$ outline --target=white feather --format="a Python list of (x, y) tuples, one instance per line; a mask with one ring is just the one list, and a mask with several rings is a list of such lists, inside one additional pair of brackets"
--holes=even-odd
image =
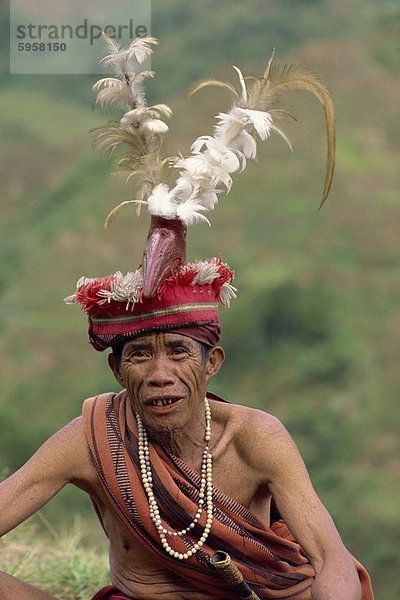
[(242, 92), (240, 100), (242, 103), (247, 104), (247, 90), (243, 75), (240, 69), (237, 67), (233, 65), (233, 67), (236, 71), (238, 74), (241, 87), (241, 92)]
[(153, 111), (158, 114), (154, 115), (157, 116), (160, 114), (163, 115), (169, 119), (172, 115), (172, 110), (168, 105), (164, 104), (157, 104), (152, 106), (148, 109), (152, 115)]
[(160, 183), (153, 188), (152, 193), (147, 200), (148, 210), (149, 213), (155, 216), (160, 216), (169, 219), (175, 218), (177, 214), (177, 207), (175, 199), (175, 189), (170, 190), (166, 184)]
[(247, 132), (244, 130), (233, 139), (230, 145), (231, 148), (236, 149), (242, 153), (246, 158), (253, 159), (256, 157), (257, 147), (256, 141), (252, 135)]
[(190, 148), (192, 152), (192, 153), (197, 154), (201, 152), (207, 141), (213, 139), (212, 137), (208, 135), (198, 137), (191, 145)]
[(103, 31), (101, 31), (101, 34), (103, 39), (111, 52), (118, 52), (121, 48), (119, 44), (111, 38)]
[(237, 288), (226, 282), (222, 285), (222, 286), (220, 290), (220, 297), (221, 303), (225, 306), (229, 308), (231, 300), (237, 297)]
[(184, 158), (180, 159), (174, 164), (175, 168), (183, 169), (186, 174), (193, 177), (209, 177), (210, 171), (210, 166), (208, 162), (202, 154), (196, 154), (198, 155), (191, 156)]
[(143, 61), (151, 55), (153, 51), (150, 45), (158, 45), (158, 40), (151, 36), (137, 38), (131, 42), (129, 46), (127, 52), (130, 61), (133, 56), (140, 65)]
[(214, 187), (221, 183), (226, 187), (227, 191), (229, 191), (232, 183), (232, 179), (228, 173), (217, 164), (208, 159), (202, 154), (199, 154), (178, 160), (175, 164), (175, 167), (184, 169), (186, 173), (196, 179), (205, 179), (209, 186)]
[(247, 116), (247, 123), (251, 123), (254, 127), (262, 141), (266, 140), (269, 136), (271, 131), (272, 122), (272, 118), (270, 114), (266, 112), (261, 111), (236, 107), (231, 111), (234, 116), (242, 117), (245, 120)]
[(175, 195), (179, 203), (184, 202), (190, 198), (195, 196), (198, 202), (208, 210), (212, 210), (218, 201), (218, 194), (223, 191), (209, 185), (208, 180), (200, 178), (196, 178), (187, 174), (183, 174), (177, 179), (175, 189)]
[(221, 193), (222, 190), (220, 190), (213, 188), (209, 188), (204, 190), (201, 190), (198, 196), (198, 202), (202, 204), (207, 210), (213, 210), (215, 206), (218, 202), (218, 193)]
[(131, 106), (137, 106), (142, 107), (146, 106), (146, 103), (144, 87), (144, 78), (141, 78), (136, 74), (130, 78), (129, 88), (131, 96)]
[(271, 127), (271, 129), (277, 133), (287, 144), (292, 152), (293, 152), (293, 148), (291, 143), (289, 139), (286, 135), (283, 130), (272, 124)]
[(128, 62), (129, 62), (126, 49), (121, 51), (113, 53), (108, 55), (100, 60), (100, 64), (104, 64), (107, 67), (112, 67), (118, 75), (123, 76), (128, 70)]
[(214, 118), (218, 119), (218, 124), (214, 127), (215, 133), (215, 137), (221, 138), (224, 144), (230, 146), (232, 140), (236, 138), (243, 130), (245, 126), (245, 123), (242, 116), (241, 118), (233, 116), (231, 109), (230, 113), (220, 113)]
[(131, 95), (127, 86), (122, 87), (105, 87), (98, 92), (96, 96), (94, 104), (95, 106), (99, 105), (103, 111), (111, 106), (117, 106), (123, 109), (131, 108)]
[(130, 124), (138, 127), (140, 123), (145, 117), (146, 113), (146, 109), (142, 107), (138, 107), (125, 113), (120, 121), (121, 125), (126, 125)]
[(220, 149), (216, 147), (210, 146), (205, 154), (205, 155), (213, 161), (218, 164), (221, 169), (223, 169), (229, 173), (233, 173), (240, 169), (241, 165), (237, 155), (232, 151), (225, 147)]
[(134, 73), (134, 76), (135, 80), (139, 81), (143, 81), (148, 78), (153, 78), (155, 74), (155, 72), (153, 71), (140, 71), (142, 72)]
[(169, 129), (168, 125), (162, 121), (158, 119), (147, 119), (141, 123), (140, 128), (146, 136), (158, 135), (162, 135), (168, 133)]
[(97, 302), (100, 305), (113, 301), (122, 302), (126, 302), (126, 309), (128, 309), (131, 303), (132, 307), (138, 302), (140, 289), (143, 287), (143, 276), (141, 271), (138, 270), (134, 272), (128, 272), (124, 277), (121, 272), (115, 273), (109, 290), (99, 290), (98, 295), (102, 298)]
[(176, 215), (184, 224), (188, 226), (199, 221), (207, 222), (210, 227), (212, 225), (207, 218), (200, 212), (206, 210), (206, 208), (197, 202), (196, 198), (192, 198), (178, 205), (176, 211)]
[(195, 140), (191, 146), (192, 152), (194, 154), (199, 154), (204, 146), (207, 150), (203, 153), (206, 158), (210, 158), (229, 173), (232, 173), (238, 170), (241, 166), (241, 158), (236, 151), (234, 151), (227, 147), (220, 138), (216, 138), (209, 136), (201, 136)]
[(219, 266), (215, 262), (207, 261), (198, 261), (195, 266), (198, 267), (199, 271), (192, 281), (192, 285), (198, 284), (203, 285), (207, 283), (210, 283), (219, 277)]
[(120, 88), (122, 86), (126, 87), (126, 83), (125, 85), (120, 79), (111, 77), (107, 77), (99, 80), (92, 86), (92, 91), (96, 91), (96, 92), (102, 87), (116, 87)]
[(192, 177), (187, 174), (182, 174), (176, 181), (176, 185), (174, 189), (176, 197), (179, 201), (183, 201), (190, 197), (194, 192), (195, 186), (197, 186), (196, 182), (194, 181)]
[(113, 52), (99, 61), (108, 67), (113, 67), (117, 74), (123, 77), (127, 73), (132, 70), (130, 66), (133, 60), (140, 64), (153, 52), (149, 44), (158, 44), (157, 40), (150, 36), (141, 38), (137, 38), (131, 43), (127, 49), (119, 49), (116, 52), (117, 46), (111, 51)]
[(239, 150), (238, 150), (234, 148), (230, 148), (230, 151), (234, 153), (236, 156), (239, 162), (239, 171), (242, 172), (246, 167), (247, 163), (245, 155)]
[(95, 280), (93, 279), (95, 278), (90, 278), (83, 276), (77, 281), (76, 288), (77, 290), (81, 287), (90, 283)]

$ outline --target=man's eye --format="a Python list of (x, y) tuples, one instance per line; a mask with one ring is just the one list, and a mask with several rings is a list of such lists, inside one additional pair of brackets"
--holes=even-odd
[(146, 350), (135, 350), (130, 353), (129, 358), (134, 359), (148, 358), (149, 354)]
[(174, 348), (173, 347), (172, 354), (176, 356), (180, 356), (188, 353), (186, 348), (182, 346), (182, 347), (179, 346)]

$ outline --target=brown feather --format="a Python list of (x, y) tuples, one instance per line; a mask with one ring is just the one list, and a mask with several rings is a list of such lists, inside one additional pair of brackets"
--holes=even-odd
[(333, 101), (327, 89), (312, 72), (297, 65), (272, 66), (273, 55), (268, 63), (264, 73), (267, 77), (263, 77), (255, 81), (248, 94), (248, 108), (272, 112), (279, 110), (275, 108), (282, 95), (290, 91), (302, 90), (310, 92), (320, 101), (324, 108), (327, 136), (327, 148), (326, 173), (321, 202), (319, 208), (323, 206), (328, 196), (332, 184), (335, 162), (335, 111)]

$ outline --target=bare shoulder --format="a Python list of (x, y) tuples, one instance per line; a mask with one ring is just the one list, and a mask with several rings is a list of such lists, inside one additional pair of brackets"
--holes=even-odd
[(82, 415), (75, 418), (60, 431), (61, 435), (65, 436), (66, 447), (67, 451), (72, 453), (70, 477), (70, 482), (86, 489), (86, 483), (91, 484), (97, 482), (97, 473), (91, 457), (90, 452), (85, 433), (83, 416)]
[(79, 416), (68, 423), (51, 436), (39, 449), (32, 459), (28, 461), (27, 466), (33, 460), (49, 469), (50, 473), (58, 471), (59, 475), (63, 476), (66, 481), (78, 484), (86, 480), (92, 481), (95, 474), (95, 469), (91, 459), (88, 445), (86, 439), (83, 423), (83, 417)]
[(257, 409), (244, 406), (238, 406), (241, 413), (241, 424), (240, 433), (245, 434), (251, 432), (257, 432), (258, 435), (274, 437), (283, 433), (284, 432), (288, 433), (282, 422), (275, 416), (260, 409)]
[(0, 536), (12, 529), (42, 507), (68, 483), (73, 483), (86, 491), (96, 488), (93, 482), (96, 477), (95, 469), (91, 462), (89, 451), (86, 441), (81, 418), (77, 418), (60, 429), (45, 442), (21, 468), (0, 484)]
[(300, 454), (294, 441), (281, 421), (276, 417), (261, 410), (234, 404), (228, 404), (224, 410), (227, 418), (227, 426), (231, 432), (231, 437), (234, 441), (238, 453), (247, 466), (258, 472), (262, 471), (265, 475), (265, 483), (271, 481), (282, 468), (286, 464), (293, 459), (301, 460)]
[(239, 404), (229, 403), (218, 403), (213, 404), (218, 408), (218, 413), (222, 414), (226, 425), (233, 428), (239, 437), (243, 437), (248, 434), (261, 433), (264, 435), (275, 435), (286, 430), (280, 420), (276, 417), (264, 411)]
[(56, 432), (44, 444), (42, 448), (47, 448), (53, 450), (57, 448), (60, 451), (66, 451), (71, 452), (73, 458), (76, 452), (80, 454), (85, 446), (85, 437), (83, 425), (83, 420), (82, 416), (78, 416), (64, 426)]

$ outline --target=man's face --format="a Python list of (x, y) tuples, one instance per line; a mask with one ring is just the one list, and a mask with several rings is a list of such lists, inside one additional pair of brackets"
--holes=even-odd
[(223, 352), (221, 348), (213, 348), (206, 359), (200, 345), (189, 337), (176, 334), (160, 332), (156, 334), (149, 334), (128, 341), (123, 348), (119, 365), (111, 358), (110, 363), (118, 380), (128, 391), (134, 411), (140, 415), (146, 426), (156, 431), (181, 429), (197, 416), (205, 396), (207, 382), (219, 369), (223, 360)]

